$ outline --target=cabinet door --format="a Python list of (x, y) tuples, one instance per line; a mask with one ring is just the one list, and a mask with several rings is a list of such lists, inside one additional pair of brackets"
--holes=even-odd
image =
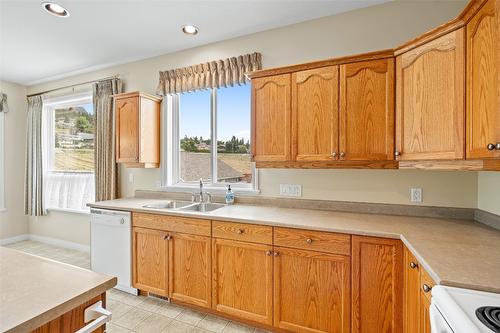
[(430, 320), (430, 300), (422, 293), (421, 292), (420, 299), (421, 303), (420, 308), (420, 329), (419, 333), (431, 333)]
[(291, 120), (290, 97), (290, 74), (253, 79), (252, 84), (252, 149), (254, 161), (290, 161)]
[(465, 147), (464, 136), (464, 105), (465, 101), (464, 90), (465, 83), (464, 78), (465, 69), (464, 58), (465, 53), (464, 44), (464, 29), (459, 29), (396, 57), (396, 145), (400, 160), (463, 159)]
[(340, 65), (340, 159), (351, 160), (394, 160), (394, 58)]
[(309, 70), (293, 73), (292, 78), (292, 159), (306, 161), (329, 160), (334, 159), (338, 151), (338, 66), (331, 66), (322, 68)]
[(211, 303), (211, 272), (210, 268), (211, 260), (211, 241), (210, 237), (198, 236), (179, 233), (171, 233), (171, 237), (169, 243), (169, 284), (170, 296), (172, 299), (199, 306), (209, 308)]
[(219, 239), (213, 239), (212, 248), (213, 253), (212, 260), (213, 269), (212, 294), (213, 299), (212, 304), (213, 309), (232, 316), (265, 324), (272, 325), (272, 297), (273, 267), (272, 246)]
[(277, 247), (274, 266), (274, 326), (294, 332), (308, 332), (312, 333), (327, 332), (350, 332), (350, 257), (346, 256), (326, 254), (317, 252)]
[(139, 97), (129, 97), (128, 98), (116, 99), (115, 104), (116, 148), (116, 160), (118, 163), (127, 162), (139, 162)]
[(389, 332), (398, 333), (402, 331), (403, 297), (403, 280), (402, 267), (403, 261), (402, 244), (400, 240), (358, 236), (352, 236), (352, 333), (362, 332), (385, 333)]
[(500, 0), (489, 0), (472, 19), (467, 25), (467, 125), (467, 159), (500, 158), (500, 148), (488, 150), (488, 144), (500, 144)]
[(405, 333), (419, 333), (420, 309), (420, 268), (418, 262), (411, 252), (405, 247), (404, 250), (404, 261), (403, 265), (404, 271), (404, 285), (403, 289), (404, 293), (404, 318), (403, 320)]
[(168, 246), (167, 233), (161, 231), (135, 227), (133, 229), (133, 286), (138, 289), (154, 293), (163, 296), (168, 297)]

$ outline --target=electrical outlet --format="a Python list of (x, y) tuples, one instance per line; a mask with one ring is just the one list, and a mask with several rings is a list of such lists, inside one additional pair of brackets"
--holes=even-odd
[(411, 188), (410, 191), (410, 201), (412, 202), (421, 203), (422, 201), (422, 188)]
[(134, 175), (133, 173), (129, 173), (128, 175), (128, 179), (129, 183), (133, 183), (134, 181)]
[(280, 195), (285, 196), (297, 197), (301, 197), (302, 195), (302, 185), (292, 184), (280, 184)]

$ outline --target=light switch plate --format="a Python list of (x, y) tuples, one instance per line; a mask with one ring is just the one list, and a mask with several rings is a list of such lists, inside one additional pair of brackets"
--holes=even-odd
[(134, 174), (130, 172), (128, 175), (128, 179), (129, 183), (133, 183), (134, 181)]
[(411, 188), (410, 191), (410, 201), (412, 202), (421, 203), (422, 201), (422, 188)]
[(302, 185), (292, 184), (280, 184), (280, 195), (282, 196), (301, 197), (302, 195)]

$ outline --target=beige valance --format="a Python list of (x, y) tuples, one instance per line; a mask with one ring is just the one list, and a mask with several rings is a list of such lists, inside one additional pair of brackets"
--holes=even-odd
[(229, 58), (181, 68), (164, 71), (159, 72), (159, 83), (157, 89), (157, 95), (164, 96), (168, 94), (180, 93), (198, 90), (223, 87), (233, 86), (237, 84), (245, 84), (247, 80), (245, 73), (261, 69), (261, 53), (253, 53)]

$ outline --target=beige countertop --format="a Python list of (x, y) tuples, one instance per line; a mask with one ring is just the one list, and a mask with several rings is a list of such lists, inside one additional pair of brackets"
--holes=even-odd
[(116, 278), (94, 272), (81, 268), (39, 257), (4, 247), (0, 247), (0, 332), (28, 332), (37, 328), (106, 291), (116, 285)]
[(224, 207), (208, 213), (175, 211), (142, 208), (147, 204), (164, 202), (165, 199), (128, 198), (94, 203), (90, 207), (109, 209), (195, 217), (218, 220), (261, 224), (286, 227), (401, 239), (408, 248), (417, 258), (438, 284), (500, 293), (500, 231), (476, 222), (463, 220), (351, 213), (342, 212), (243, 205), (239, 204)]

